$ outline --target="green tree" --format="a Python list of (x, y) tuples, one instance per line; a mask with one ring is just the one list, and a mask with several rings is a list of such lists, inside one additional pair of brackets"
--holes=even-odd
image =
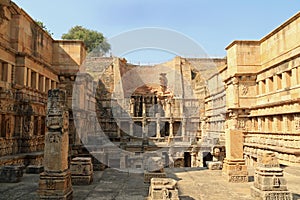
[(107, 41), (103, 34), (97, 31), (93, 30), (87, 29), (81, 26), (73, 26), (68, 32), (68, 33), (62, 35), (62, 39), (82, 40), (86, 46), (88, 52), (93, 54), (94, 55), (101, 55), (101, 56), (108, 52), (110, 49), (110, 45)]
[(53, 33), (46, 27), (44, 23), (38, 20), (35, 20), (36, 23), (44, 30), (50, 35), (53, 35)]

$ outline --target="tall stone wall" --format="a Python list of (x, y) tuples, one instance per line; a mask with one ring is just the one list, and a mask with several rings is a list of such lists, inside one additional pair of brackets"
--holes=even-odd
[[(85, 50), (82, 42), (74, 41), (68, 41), (63, 47), (55, 44), (59, 44), (44, 30), (23, 10), (10, 0), (6, 4), (0, 4), (0, 113), (0, 122), (1, 126), (0, 143), (0, 165), (16, 164), (25, 165), (41, 165), (44, 147), (46, 110), (47, 94), (48, 90), (58, 87), (60, 81), (59, 76), (60, 73), (55, 66), (63, 66), (67, 69), (66, 63), (72, 63), (72, 70), (77, 69), (85, 56)], [(57, 55), (64, 51), (65, 60), (57, 59)], [(66, 51), (68, 44), (70, 51)]]

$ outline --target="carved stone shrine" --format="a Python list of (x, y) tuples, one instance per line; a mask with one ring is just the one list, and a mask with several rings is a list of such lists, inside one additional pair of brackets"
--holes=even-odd
[(48, 90), (47, 117), (46, 123), (48, 130), (45, 137), (44, 164), (45, 172), (40, 174), (39, 188), (38, 192), (40, 199), (72, 199), (73, 190), (72, 189), (71, 178), (71, 174), (68, 168), (68, 150), (69, 146), (68, 129), (69, 120), (68, 111), (66, 105), (66, 96), (65, 91), (58, 89)]
[(275, 200), (279, 199), (286, 200), (292, 200), (292, 194), (288, 191), (287, 187), (287, 183), (283, 176), (283, 169), (281, 169), (278, 161), (274, 153), (265, 153), (258, 158), (258, 165), (255, 171), (254, 180), (254, 184), (251, 188), (251, 194), (255, 199), (264, 200)]

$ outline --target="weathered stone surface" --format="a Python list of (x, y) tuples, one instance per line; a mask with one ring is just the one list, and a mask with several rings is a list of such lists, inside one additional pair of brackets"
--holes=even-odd
[(170, 178), (152, 178), (151, 180), (151, 184), (150, 184), (148, 200), (179, 200), (178, 191), (176, 187), (176, 183), (178, 182)]
[(251, 189), (251, 196), (256, 199), (259, 200), (276, 200), (280, 199), (287, 200), (293, 200), (292, 194), (290, 192), (284, 191), (263, 191), (256, 188), (252, 186)]
[(251, 188), (251, 195), (258, 199), (267, 200), (288, 199), (286, 200), (292, 199), (292, 194), (288, 191), (287, 187), (287, 183), (283, 176), (283, 169), (280, 168), (279, 163), (274, 153), (263, 153), (258, 160), (258, 166), (255, 171), (254, 178), (254, 184)]
[(65, 91), (58, 89), (48, 90), (47, 117), (47, 125), (48, 131), (45, 137), (45, 141), (44, 162), (45, 172), (40, 174), (39, 188), (38, 193), (41, 199), (51, 199), (55, 198), (60, 199), (72, 199), (72, 193), (71, 174), (68, 168), (68, 146), (69, 148), (68, 131), (69, 118), (66, 104), (66, 100)]
[(23, 167), (21, 166), (5, 166), (0, 169), (0, 182), (13, 183), (15, 183), (21, 181), (21, 177), (23, 176)]
[(166, 173), (164, 172), (151, 172), (145, 171), (144, 174), (144, 182), (146, 183), (150, 183), (152, 178), (166, 178)]
[(91, 183), (93, 180), (93, 167), (92, 163), (91, 158), (81, 157), (75, 157), (77, 158), (73, 158), (71, 162), (70, 168), (72, 179), (72, 184), (75, 185), (86, 185), (91, 184)]
[(244, 182), (248, 182), (248, 174), (247, 167), (243, 158), (243, 135), (242, 131), (236, 130), (227, 130), (226, 133), (226, 158), (224, 159), (223, 168), (223, 173), (227, 176), (227, 180), (230, 182), (239, 183)]
[(208, 169), (213, 170), (221, 170), (222, 169), (223, 163), (219, 161), (207, 161), (206, 164), (208, 168)]
[(38, 194), (40, 198), (45, 200), (52, 199), (71, 200), (73, 192), (71, 182), (71, 175), (69, 171), (65, 171), (67, 172), (57, 173), (50, 173), (44, 172), (40, 174), (40, 176)]

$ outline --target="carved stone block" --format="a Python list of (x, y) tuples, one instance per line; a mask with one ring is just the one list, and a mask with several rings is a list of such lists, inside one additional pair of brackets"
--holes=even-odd
[(245, 164), (245, 160), (229, 160), (225, 159), (223, 165), (223, 173), (226, 177), (227, 175), (227, 179), (229, 182), (238, 183), (248, 182), (248, 174), (247, 167)]
[(21, 166), (4, 166), (0, 171), (0, 182), (10, 183), (14, 183), (22, 181), (21, 180), (22, 175), (23, 177), (23, 171)]
[(144, 174), (144, 182), (146, 183), (150, 183), (151, 179), (154, 178), (166, 178), (166, 173), (164, 172), (151, 172), (145, 171)]
[(221, 170), (222, 168), (222, 164), (223, 166), (222, 162), (218, 161), (207, 161), (206, 164), (208, 168), (208, 169), (213, 170)]
[(73, 158), (71, 162), (70, 169), (72, 176), (72, 184), (77, 185), (87, 185), (92, 183), (93, 179), (93, 167), (91, 158), (81, 157), (75, 157), (77, 158)]
[(258, 189), (253, 186), (251, 188), (251, 196), (258, 200), (276, 200), (280, 199), (287, 200), (293, 200), (292, 194), (290, 192), (286, 191), (263, 191)]
[(44, 172), (40, 174), (39, 188), (38, 193), (41, 200), (46, 199), (44, 200), (52, 199), (71, 200), (73, 192), (72, 188), (71, 179), (71, 175), (69, 171), (61, 173), (50, 173)]
[(279, 199), (292, 200), (292, 195), (288, 190), (286, 185), (286, 181), (283, 176), (283, 169), (281, 169), (278, 161), (274, 153), (264, 153), (263, 155), (259, 156), (258, 161), (258, 166), (255, 171), (254, 180), (254, 184), (251, 188), (251, 195), (257, 199), (268, 200), (275, 200)]
[(152, 178), (151, 180), (151, 184), (150, 184), (148, 200), (179, 200), (178, 191), (176, 187), (177, 181), (174, 180), (170, 178)]

